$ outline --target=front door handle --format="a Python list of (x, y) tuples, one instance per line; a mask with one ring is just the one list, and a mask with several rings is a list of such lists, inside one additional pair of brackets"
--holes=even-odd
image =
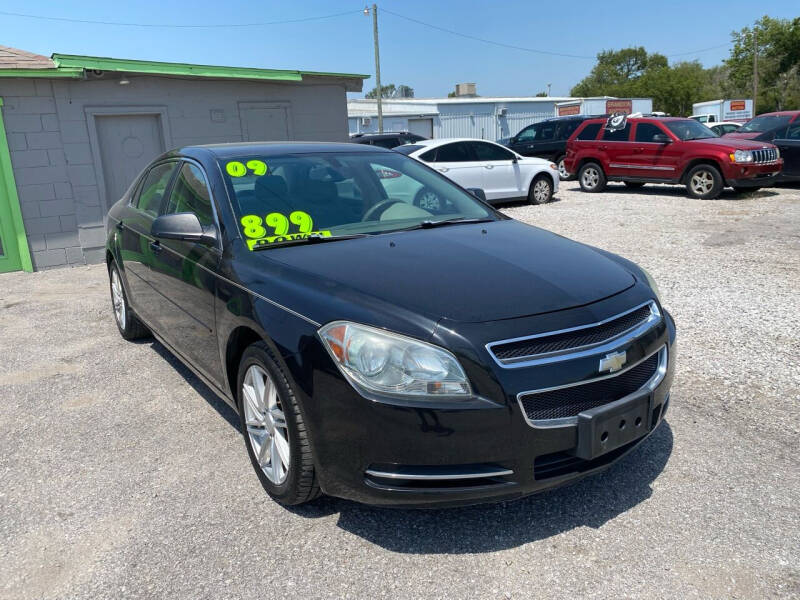
[(162, 249), (162, 247), (159, 241), (155, 240), (150, 242), (149, 246), (152, 251), (156, 253), (160, 253)]
[(440, 172), (444, 172), (443, 173), (448, 171), (449, 169), (445, 167), (440, 167), (436, 169)]
[(600, 149), (602, 150), (606, 150), (608, 147), (605, 145), (600, 145)]
[(483, 166), (487, 169), (493, 169), (494, 167), (494, 165), (488, 164)]

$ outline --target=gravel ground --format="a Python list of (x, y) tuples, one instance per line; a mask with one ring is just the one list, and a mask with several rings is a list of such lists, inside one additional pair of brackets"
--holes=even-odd
[(125, 343), (113, 325), (104, 266), (0, 276), (0, 567), (0, 598), (233, 598), (237, 597), (364, 598), (745, 598), (800, 597), (799, 431), (800, 347), (800, 188), (770, 189), (739, 197), (727, 193), (718, 201), (690, 201), (679, 188), (652, 186), (630, 193), (619, 185), (600, 195), (582, 194), (574, 183), (565, 184), (552, 205), (504, 207), (510, 216), (624, 255), (649, 268), (679, 326), (679, 361), (668, 419), (648, 442), (607, 472), (567, 488), (511, 503), (441, 511), (385, 511), (327, 497), (307, 508), (287, 510), (269, 501), (252, 471), (232, 412), (156, 342)]

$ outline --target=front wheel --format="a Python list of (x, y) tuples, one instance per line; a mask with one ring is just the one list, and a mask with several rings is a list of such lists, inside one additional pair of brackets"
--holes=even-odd
[(553, 181), (546, 175), (539, 175), (532, 183), (529, 190), (528, 199), (531, 204), (539, 205), (547, 203), (552, 199), (553, 191)]
[(247, 451), (261, 484), (272, 498), (283, 505), (297, 505), (313, 500), (321, 494), (316, 477), (308, 433), (298, 404), (287, 377), (264, 342), (257, 342), (246, 349), (240, 362), (237, 381), (239, 413)]
[(708, 164), (701, 164), (692, 168), (687, 175), (686, 180), (686, 186), (689, 197), (700, 199), (713, 199), (718, 197), (722, 191), (724, 184), (722, 177), (717, 168)]
[(562, 181), (566, 181), (571, 178), (571, 174), (567, 170), (564, 163), (565, 159), (565, 156), (561, 156), (555, 161), (558, 168), (559, 178)]
[(586, 192), (593, 193), (602, 192), (606, 186), (606, 177), (602, 168), (596, 163), (590, 162), (583, 165), (580, 169), (578, 175), (581, 189)]

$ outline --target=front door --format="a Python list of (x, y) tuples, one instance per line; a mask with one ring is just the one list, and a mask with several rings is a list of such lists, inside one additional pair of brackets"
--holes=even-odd
[(276, 103), (240, 102), (239, 109), (243, 141), (287, 141), (291, 139), (289, 112), (289, 104)]
[(474, 153), (483, 167), (483, 182), (482, 187), (488, 200), (492, 200), (521, 197), (526, 194), (527, 190), (523, 191), (519, 164), (515, 160), (516, 156), (508, 150), (497, 145), (484, 142), (471, 142)]
[[(214, 302), (216, 287), (216, 271), (221, 255), (219, 248), (198, 243), (178, 240), (156, 239), (157, 250), (154, 254), (151, 279), (153, 287), (159, 295), (158, 329), (164, 339), (201, 371), (208, 378), (220, 386), (222, 372), (216, 333)], [(183, 164), (172, 187), (168, 201), (163, 205), (162, 214), (195, 213), (202, 225), (216, 227), (216, 221), (207, 179), (199, 166), (188, 162)]]
[[(630, 151), (619, 159), (628, 165), (628, 169), (631, 176), (652, 179), (664, 179), (673, 180), (678, 178), (678, 165), (681, 154), (680, 146), (683, 142), (675, 141), (670, 133), (655, 123), (637, 122), (633, 134), (634, 142), (629, 144)], [(657, 135), (670, 140), (670, 142), (658, 141)]]
[(141, 114), (107, 115), (95, 114), (95, 122), (104, 186), (101, 192), (104, 196), (104, 216), (113, 204), (124, 195), (131, 181), (155, 158), (165, 151), (160, 116), (156, 114)]
[(516, 152), (525, 156), (532, 156), (550, 158), (565, 144), (557, 139), (557, 121), (544, 121), (528, 127), (518, 134), (510, 145), (510, 148)]

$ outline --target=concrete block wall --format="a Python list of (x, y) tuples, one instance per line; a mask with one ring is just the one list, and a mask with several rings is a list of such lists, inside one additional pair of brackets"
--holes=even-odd
[(104, 261), (105, 228), (104, 221), (108, 208), (116, 199), (107, 199), (98, 179), (98, 163), (91, 147), (86, 107), (164, 107), (167, 122), (163, 124), (167, 149), (192, 144), (243, 141), (238, 102), (285, 102), (289, 104), (290, 129), (295, 140), (347, 141), (346, 95), (344, 86), (318, 77), (302, 83), (265, 83), (241, 81), (199, 80), (131, 76), (129, 85), (121, 86), (112, 79), (75, 80), (0, 79), (0, 95), (4, 100), (3, 112), (20, 202), (34, 265), (37, 270), (61, 266)]

